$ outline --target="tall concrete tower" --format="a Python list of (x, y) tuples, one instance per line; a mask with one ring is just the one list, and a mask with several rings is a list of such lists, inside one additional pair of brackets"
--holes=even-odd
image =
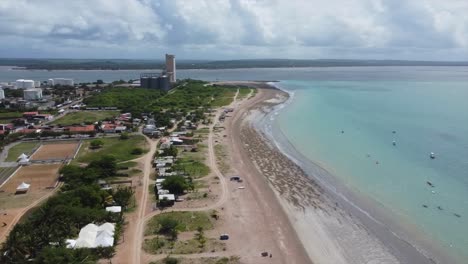
[(176, 68), (175, 55), (167, 54), (166, 55), (166, 73), (169, 78), (169, 80), (171, 83), (175, 83), (176, 81)]

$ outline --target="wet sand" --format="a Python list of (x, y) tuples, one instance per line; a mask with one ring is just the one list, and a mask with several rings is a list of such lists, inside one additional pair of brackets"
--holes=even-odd
[(262, 122), (275, 107), (287, 100), (288, 94), (274, 88), (265, 83), (247, 82), (229, 82), (233, 85), (247, 85), (259, 88), (254, 102), (239, 110), (234, 118), (232, 128), (232, 140), (238, 147), (233, 150), (238, 153), (242, 164), (257, 181), (256, 185), (263, 183), (257, 179), (263, 179), (274, 193), (277, 201), (269, 200), (273, 203), (279, 203), (287, 216), (309, 257), (313, 263), (434, 263), (437, 262), (427, 257), (402, 238), (397, 236), (387, 228), (347, 202), (345, 197), (336, 197), (314, 179), (313, 171), (306, 171), (290, 159), (278, 149), (273, 141), (264, 132), (261, 126)]

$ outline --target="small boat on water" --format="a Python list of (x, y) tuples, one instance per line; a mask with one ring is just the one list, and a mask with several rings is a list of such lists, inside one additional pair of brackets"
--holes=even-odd
[(433, 159), (435, 159), (435, 153), (433, 152), (430, 153), (430, 158)]
[(392, 142), (393, 146), (396, 146), (396, 141), (395, 140)]

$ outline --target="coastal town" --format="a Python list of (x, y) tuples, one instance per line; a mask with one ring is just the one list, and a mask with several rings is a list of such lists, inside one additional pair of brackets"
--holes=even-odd
[[(27, 260), (39, 263), (50, 263), (57, 259), (66, 260), (70, 263), (84, 258), (90, 263), (108, 260), (114, 263), (240, 263), (244, 261), (260, 263), (284, 263), (284, 256), (276, 241), (259, 238), (246, 243), (244, 239), (253, 227), (265, 235), (275, 229), (267, 222), (260, 228), (254, 225), (265, 216), (260, 201), (252, 202), (256, 194), (248, 187), (248, 175), (241, 175), (232, 162), (233, 154), (230, 127), (238, 109), (251, 102), (259, 91), (257, 83), (213, 83), (191, 80), (176, 80), (175, 60), (173, 55), (166, 55), (167, 65), (162, 74), (142, 74), (137, 81), (106, 83), (99, 81), (93, 84), (74, 84), (72, 79), (66, 84), (49, 86), (50, 82), (39, 83), (49, 96), (42, 97), (41, 88), (30, 88), (34, 84), (28, 80), (18, 80), (15, 87), (4, 86), (6, 97), (3, 101), (1, 132), (2, 152), (0, 159), (0, 239), (2, 243), (0, 260), (5, 263), (14, 263)], [(237, 225), (238, 220), (251, 225), (250, 229)], [(14, 97), (18, 90), (24, 92), (23, 100)], [(37, 97), (31, 98), (26, 95), (33, 89), (37, 92)], [(252, 212), (243, 214), (239, 208), (251, 208)], [(284, 217), (279, 223), (286, 226), (287, 221)], [(65, 224), (74, 228), (63, 229)]]

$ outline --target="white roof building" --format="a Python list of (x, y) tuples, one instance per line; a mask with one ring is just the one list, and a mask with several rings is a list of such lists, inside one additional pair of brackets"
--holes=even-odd
[(0, 100), (5, 99), (5, 97), (4, 90), (2, 89), (0, 89)]
[(173, 194), (162, 194), (158, 195), (159, 200), (167, 199), (169, 201), (175, 201), (175, 195)]
[(74, 240), (70, 239), (66, 240), (67, 246), (69, 248), (88, 248), (105, 247), (109, 247), (113, 246), (114, 240), (115, 224), (111, 223), (105, 223), (99, 226), (93, 224), (89, 224), (82, 228), (79, 234), (78, 239)]
[(122, 211), (121, 206), (109, 206), (111, 207), (107, 207), (104, 209), (108, 212), (119, 213)]

